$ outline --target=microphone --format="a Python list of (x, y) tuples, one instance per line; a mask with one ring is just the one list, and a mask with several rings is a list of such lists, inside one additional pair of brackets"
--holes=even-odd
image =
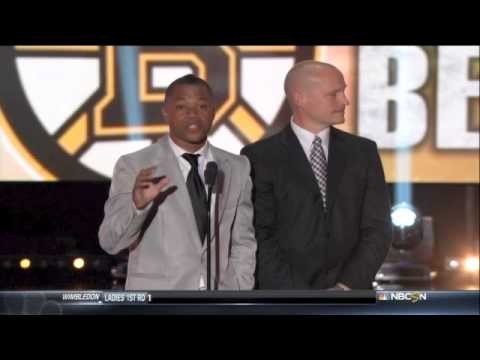
[(206, 185), (210, 187), (214, 185), (216, 178), (218, 170), (218, 167), (216, 163), (212, 161), (207, 163), (205, 173), (204, 172), (205, 181)]
[(207, 248), (206, 246), (207, 254), (207, 290), (211, 290), (211, 253), (210, 249), (211, 243), (211, 209), (211, 199), (212, 189), (216, 179), (218, 171), (218, 167), (216, 163), (212, 161), (207, 163), (204, 175), (206, 185), (208, 189), (207, 194)]

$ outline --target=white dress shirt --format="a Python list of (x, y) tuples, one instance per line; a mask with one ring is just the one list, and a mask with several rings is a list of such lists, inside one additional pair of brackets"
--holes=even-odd
[(328, 152), (330, 132), (330, 126), (316, 134), (313, 133), (303, 128), (296, 124), (294, 119), (292, 118), (290, 122), (293, 131), (297, 137), (308, 159), (310, 159), (310, 155), (315, 137), (317, 136), (321, 138), (321, 145), (324, 151), (328, 163)]

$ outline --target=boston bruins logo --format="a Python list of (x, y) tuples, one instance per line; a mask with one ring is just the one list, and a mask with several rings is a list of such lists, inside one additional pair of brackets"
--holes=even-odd
[(128, 47), (100, 46), (18, 46), (14, 47), (0, 47), (0, 128), (23, 159), (45, 180), (102, 180), (111, 176), (115, 162), (123, 154), (143, 148), (169, 131), (161, 113), (166, 88), (172, 80), (187, 73), (193, 73), (208, 81), (214, 91), (216, 112), (210, 138), (213, 144), (237, 154), (244, 145), (260, 139), (284, 125), (288, 121), (289, 113), (283, 92), (283, 80), (287, 72), (295, 62), (316, 57), (314, 46), (205, 46), (201, 47), (171, 46)]

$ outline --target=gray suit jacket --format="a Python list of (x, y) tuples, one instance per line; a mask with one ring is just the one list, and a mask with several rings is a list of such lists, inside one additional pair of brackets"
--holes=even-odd
[[(105, 216), (99, 230), (99, 238), (101, 247), (110, 254), (115, 254), (128, 247), (129, 254), (126, 290), (193, 290), (198, 289), (201, 274), (206, 282), (206, 240), (202, 247), (195, 221), (193, 210), (186, 185), (176, 158), (168, 142), (167, 136), (163, 136), (155, 143), (139, 151), (122, 156), (115, 166), (108, 199), (105, 205)], [(217, 283), (219, 289), (243, 290), (253, 289), (254, 279), (256, 244), (253, 225), (253, 208), (251, 200), (252, 183), (250, 177), (250, 165), (247, 157), (230, 154), (210, 145), (211, 152), (218, 166), (218, 177), (213, 191), (216, 195), (215, 207), (212, 211), (212, 238), (211, 247), (212, 285)], [(158, 175), (167, 175), (171, 181), (165, 190), (156, 198), (148, 211), (137, 213), (132, 198), (132, 191), (137, 174), (140, 169), (158, 165)], [(219, 256), (214, 255), (217, 247)]]

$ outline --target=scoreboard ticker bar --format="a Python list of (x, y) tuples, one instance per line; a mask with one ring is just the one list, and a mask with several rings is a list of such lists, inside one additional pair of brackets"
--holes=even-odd
[(0, 291), (0, 315), (60, 315), (119, 314), (196, 315), (377, 315), (479, 315), (479, 291), (372, 291), (367, 290), (355, 291), (269, 291), (265, 290), (243, 291), (111, 291), (101, 290), (73, 291)]

